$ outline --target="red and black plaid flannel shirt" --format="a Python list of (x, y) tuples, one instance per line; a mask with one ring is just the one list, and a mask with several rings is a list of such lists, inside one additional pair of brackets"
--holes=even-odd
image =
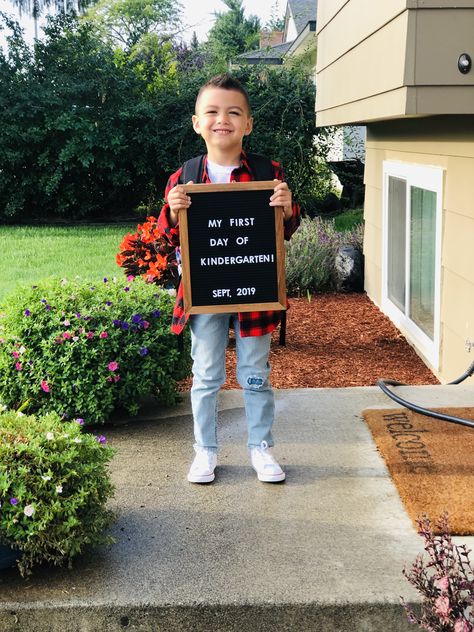
[[(280, 321), (280, 311), (238, 312), (241, 336), (259, 336), (272, 332), (278, 325)], [(179, 224), (172, 228), (169, 222), (169, 207), (167, 200), (169, 191), (178, 184), (182, 169), (180, 168), (169, 178), (165, 192), (165, 203), (160, 213), (158, 220), (159, 231), (167, 238), (172, 245), (179, 246)], [(183, 289), (181, 282), (178, 288), (176, 301), (173, 313), (171, 331), (178, 335), (184, 328), (188, 318), (184, 311)], [(242, 152), (240, 167), (234, 170), (231, 175), (231, 181), (246, 182), (255, 180), (250, 168), (247, 162), (245, 152)], [(284, 236), (288, 241), (300, 224), (300, 212), (299, 205), (293, 201), (293, 214), (291, 218), (284, 222)], [(284, 182), (284, 175), (281, 166), (276, 162), (272, 161), (276, 179)], [(207, 156), (205, 156), (201, 183), (211, 183), (207, 172)]]

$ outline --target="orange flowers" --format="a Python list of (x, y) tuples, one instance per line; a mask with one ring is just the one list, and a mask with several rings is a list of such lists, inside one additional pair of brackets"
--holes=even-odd
[(120, 251), (116, 256), (116, 263), (125, 269), (127, 275), (144, 276), (147, 281), (151, 281), (159, 285), (170, 287), (176, 287), (179, 282), (178, 264), (174, 247), (159, 233), (156, 217), (149, 216), (144, 223), (137, 225), (137, 233), (125, 235), (120, 245)]

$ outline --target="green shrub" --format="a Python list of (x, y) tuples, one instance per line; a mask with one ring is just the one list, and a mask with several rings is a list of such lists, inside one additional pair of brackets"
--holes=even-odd
[(334, 288), (336, 280), (335, 271), (335, 259), (338, 248), (343, 245), (352, 245), (362, 250), (363, 226), (359, 225), (351, 231), (336, 231), (334, 219), (326, 220), (317, 217), (313, 219), (302, 218), (300, 226), (289, 242), (286, 242), (286, 282), (289, 295), (300, 295), (309, 292), (323, 291)]
[(26, 416), (13, 411), (0, 413), (0, 542), (22, 552), (18, 560), (18, 565), (22, 575), (29, 574), (35, 564), (46, 562), (58, 565), (71, 562), (72, 558), (83, 551), (86, 546), (110, 543), (114, 540), (103, 532), (112, 523), (113, 513), (105, 508), (107, 500), (114, 492), (106, 466), (115, 451), (105, 444), (105, 438), (81, 432), (81, 424), (73, 422), (63, 422), (55, 413), (40, 417)]
[[(121, 406), (132, 414), (137, 414), (140, 398), (155, 394), (163, 404), (169, 405), (177, 401), (177, 381), (187, 376), (190, 369), (189, 353), (178, 353), (176, 338), (169, 330), (174, 299), (171, 293), (137, 278), (105, 280), (94, 286), (79, 280), (45, 280), (8, 298), (0, 309), (4, 314), (0, 327), (0, 400), (10, 408), (16, 408), (28, 401), (29, 410), (42, 413), (55, 411), (64, 419), (82, 418), (89, 424), (103, 422), (116, 407)], [(189, 340), (185, 338), (185, 351)]]

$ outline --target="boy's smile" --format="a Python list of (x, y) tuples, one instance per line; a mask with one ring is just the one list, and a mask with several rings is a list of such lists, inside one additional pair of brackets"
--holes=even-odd
[(200, 96), (196, 105), (196, 113), (192, 118), (194, 130), (203, 137), (207, 147), (209, 159), (214, 162), (224, 165), (239, 164), (243, 137), (251, 132), (253, 120), (249, 114), (247, 104), (243, 95), (235, 90), (228, 90), (221, 88), (207, 88)]

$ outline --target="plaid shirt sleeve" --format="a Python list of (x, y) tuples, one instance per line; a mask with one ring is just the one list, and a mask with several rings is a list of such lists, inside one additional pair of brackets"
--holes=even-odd
[(165, 202), (158, 218), (158, 228), (160, 233), (174, 246), (179, 246), (179, 223), (174, 227), (170, 225), (169, 206), (167, 201), (170, 190), (178, 184), (180, 176), (182, 172), (181, 166), (175, 173), (170, 176), (165, 189)]

